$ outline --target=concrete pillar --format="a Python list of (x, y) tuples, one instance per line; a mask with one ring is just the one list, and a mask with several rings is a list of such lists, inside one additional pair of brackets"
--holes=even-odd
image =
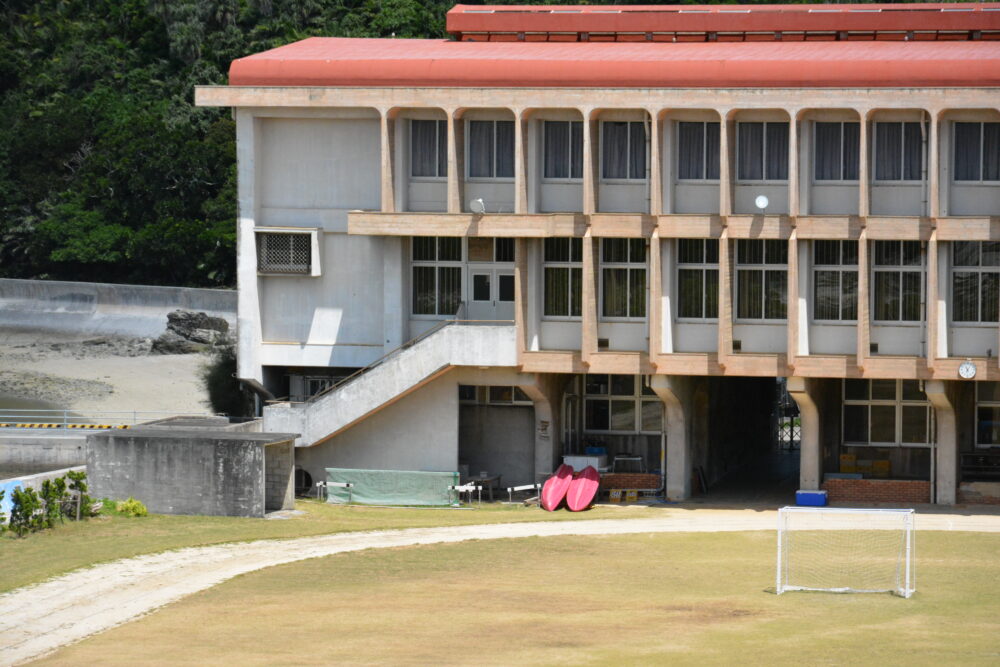
[(732, 120), (735, 116), (735, 110), (720, 109), (720, 164), (719, 187), (719, 212), (723, 220), (732, 213), (732, 158), (734, 152), (730, 147), (730, 129), (733, 124)]
[[(859, 130), (859, 205), (858, 209), (859, 215), (863, 222), (869, 215), (870, 205), (870, 184), (871, 176), (869, 154), (870, 156), (868, 130), (872, 111), (864, 109), (857, 110), (860, 119)], [(860, 284), (859, 286), (859, 297), (860, 295)]]
[(930, 128), (928, 140), (928, 165), (929, 209), (927, 213), (932, 220), (941, 216), (941, 203), (940, 154), (940, 118), (941, 112), (935, 111), (930, 113)]
[(581, 324), (582, 330), (581, 353), (582, 363), (589, 364), (591, 356), (598, 352), (598, 296), (599, 282), (598, 278), (600, 242), (590, 234), (592, 229), (588, 228), (582, 240), (582, 311)]
[(719, 242), (719, 286), (717, 335), (718, 339), (718, 364), (723, 367), (728, 363), (728, 358), (732, 351), (733, 329), (732, 286), (731, 247), (727, 228), (723, 228)]
[(258, 122), (249, 110), (236, 109), (238, 199), (237, 252), (238, 311), (237, 316), (238, 341), (237, 360), (238, 365), (237, 374), (239, 378), (250, 379), (263, 383), (263, 373), (260, 357), (262, 338), (259, 286), (256, 263), (256, 248), (255, 227), (257, 214), (255, 153), (258, 135)]
[(586, 216), (595, 213), (597, 209), (597, 189), (599, 169), (598, 161), (599, 151), (599, 138), (598, 133), (599, 125), (596, 119), (592, 119), (593, 110), (589, 107), (580, 109), (583, 125), (582, 129), (583, 171), (582, 185), (583, 195), (582, 211)]
[(383, 318), (384, 352), (387, 353), (399, 347), (408, 339), (407, 332), (408, 320), (403, 316), (408, 310), (404, 291), (406, 283), (403, 272), (407, 263), (404, 259), (403, 250), (404, 246), (403, 237), (382, 236), (383, 254)]
[(528, 115), (526, 111), (519, 108), (513, 108), (515, 129), (515, 174), (514, 179), (515, 191), (514, 214), (528, 214), (528, 157), (529, 153), (528, 146)]
[(650, 386), (665, 405), (664, 426), (666, 437), (666, 496), (668, 500), (681, 501), (691, 497), (692, 456), (693, 387), (695, 379), (689, 376), (652, 375), (650, 379)]
[(788, 242), (787, 253), (787, 275), (790, 279), (786, 279), (787, 291), (787, 297), (786, 364), (790, 367), (794, 367), (796, 358), (798, 354), (798, 340), (800, 320), (799, 315), (800, 306), (799, 283), (798, 279), (799, 273), (799, 247), (797, 235), (797, 230), (793, 228)]
[(795, 109), (789, 109), (787, 112), (789, 116), (789, 124), (788, 147), (789, 152), (788, 163), (788, 207), (789, 215), (793, 220), (800, 215), (799, 184), (799, 166), (800, 162), (799, 135), (798, 129), (800, 124), (799, 111)]
[(862, 228), (858, 242), (858, 272), (856, 364), (858, 368), (863, 369), (870, 352), (870, 308), (869, 275), (869, 249), (866, 228)]
[(650, 361), (655, 367), (657, 359), (662, 349), (662, 330), (663, 326), (662, 309), (662, 292), (661, 243), (658, 228), (654, 228), (649, 242), (649, 298), (650, 310), (648, 320), (648, 339), (649, 343), (648, 352)]
[(794, 376), (787, 379), (787, 390), (798, 406), (800, 414), (800, 479), (799, 488), (803, 490), (819, 490), (823, 480), (823, 465), (822, 446), (820, 438), (820, 415), (818, 405), (818, 390), (815, 379)]
[(954, 404), (948, 393), (948, 382), (937, 380), (927, 380), (925, 384), (925, 392), (935, 411), (937, 430), (936, 445), (934, 450), (935, 458), (934, 500), (935, 504), (952, 505), (956, 503), (958, 482), (958, 456), (957, 423)]
[(395, 157), (396, 153), (395, 142), (395, 114), (393, 109), (380, 109), (381, 149), (381, 212), (396, 212), (395, 197)]
[(935, 367), (938, 347), (938, 336), (937, 317), (939, 304), (938, 281), (938, 253), (937, 230), (933, 228), (927, 247), (927, 281), (926, 300), (927, 346), (925, 352), (927, 368), (932, 371)]
[(448, 145), (447, 168), (447, 213), (459, 213), (463, 211), (464, 193), (464, 123), (461, 109), (447, 110)]
[(648, 212), (654, 216), (662, 215), (662, 180), (661, 176), (662, 162), (661, 151), (660, 122), (656, 108), (646, 110), (649, 118), (650, 127), (649, 142), (650, 147), (649, 154), (650, 158), (649, 179), (648, 183), (650, 208)]
[(534, 449), (534, 469), (536, 481), (551, 474), (561, 462), (562, 449), (561, 444), (561, 413), (562, 399), (566, 383), (570, 376), (555, 374), (536, 374), (534, 384), (520, 386), (533, 401), (535, 410)]

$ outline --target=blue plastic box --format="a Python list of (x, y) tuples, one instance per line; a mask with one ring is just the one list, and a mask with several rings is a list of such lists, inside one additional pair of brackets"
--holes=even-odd
[(803, 490), (796, 491), (796, 505), (801, 506), (806, 506), (823, 507), (827, 505), (827, 491)]

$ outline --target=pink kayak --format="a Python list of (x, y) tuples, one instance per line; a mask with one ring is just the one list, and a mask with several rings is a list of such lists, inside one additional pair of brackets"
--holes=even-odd
[(548, 479), (543, 486), (541, 493), (540, 503), (542, 508), (548, 511), (553, 511), (559, 507), (566, 495), (573, 480), (573, 475), (574, 471), (572, 467), (563, 463), (555, 472), (553, 476)]
[(599, 487), (599, 472), (592, 466), (588, 466), (573, 479), (566, 494), (566, 501), (568, 509), (575, 512), (587, 509), (592, 503)]

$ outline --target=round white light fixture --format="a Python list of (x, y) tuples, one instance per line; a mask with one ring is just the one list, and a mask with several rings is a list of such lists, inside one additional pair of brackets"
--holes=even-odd
[(765, 210), (769, 204), (769, 200), (767, 196), (763, 195), (756, 196), (755, 203), (756, 207), (762, 210)]
[(470, 201), (469, 203), (469, 207), (472, 212), (480, 215), (485, 214), (486, 210), (484, 201), (481, 197)]

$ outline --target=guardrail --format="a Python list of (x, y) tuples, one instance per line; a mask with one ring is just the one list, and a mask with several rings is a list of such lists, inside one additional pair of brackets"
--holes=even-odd
[[(0, 428), (61, 429), (125, 429), (140, 423), (170, 417), (177, 416), (175, 412), (155, 411), (111, 411), (80, 413), (68, 410), (16, 409), (0, 409)], [(184, 414), (184, 416), (213, 416), (211, 413)]]

